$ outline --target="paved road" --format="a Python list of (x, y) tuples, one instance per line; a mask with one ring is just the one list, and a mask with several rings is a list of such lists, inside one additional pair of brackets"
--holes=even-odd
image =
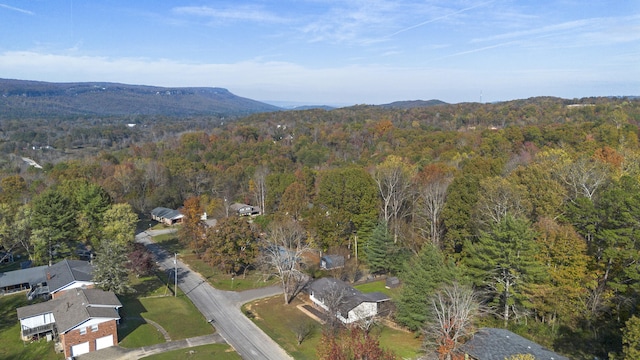
[[(200, 311), (208, 320), (212, 320), (212, 324), (222, 336), (238, 353), (244, 359), (248, 360), (253, 359), (260, 360), (271, 359), (276, 360), (293, 359), (286, 352), (243, 314), (239, 308), (242, 303), (253, 298), (268, 296), (278, 294), (281, 290), (276, 287), (261, 289), (240, 293), (224, 291), (213, 288), (198, 274), (189, 270), (183, 263), (178, 260), (178, 285)], [(152, 242), (148, 232), (141, 232), (136, 237), (136, 241), (145, 244), (155, 255), (158, 262), (161, 267), (168, 270), (175, 268), (173, 254), (169, 254), (160, 247)], [(150, 231), (155, 236), (158, 232)]]

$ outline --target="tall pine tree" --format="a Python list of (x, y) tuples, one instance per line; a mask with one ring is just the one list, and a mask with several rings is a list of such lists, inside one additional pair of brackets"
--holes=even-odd
[(454, 264), (446, 260), (441, 250), (433, 244), (425, 244), (419, 253), (407, 262), (404, 271), (400, 276), (404, 284), (398, 304), (398, 310), (396, 318), (399, 322), (413, 331), (421, 329), (429, 317), (430, 311), (430, 304), (429, 300), (442, 285), (451, 283), (457, 276), (457, 269)]

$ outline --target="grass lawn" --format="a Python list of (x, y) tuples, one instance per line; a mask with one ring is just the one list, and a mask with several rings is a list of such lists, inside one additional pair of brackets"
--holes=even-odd
[(218, 289), (225, 290), (240, 291), (268, 286), (278, 283), (276, 278), (265, 282), (261, 274), (254, 272), (248, 272), (246, 276), (238, 275), (232, 278), (230, 274), (223, 273), (209, 265), (199, 258), (188, 249), (185, 248), (179, 241), (176, 233), (162, 235), (154, 236), (153, 240), (160, 245), (170, 253), (178, 253), (178, 258), (189, 266), (190, 269), (200, 274), (214, 287)]
[(185, 349), (181, 349), (145, 357), (142, 359), (149, 360), (171, 360), (175, 359), (194, 360), (207, 360), (211, 359), (222, 360), (231, 360), (242, 359), (230, 346), (223, 344), (212, 344), (210, 345), (206, 345)]
[[(303, 360), (317, 359), (316, 351), (321, 335), (321, 325), (313, 320), (297, 309), (297, 305), (302, 303), (296, 299), (289, 305), (284, 305), (281, 295), (246, 304), (242, 310), (266, 333), (279, 344), (291, 355), (296, 359)], [(411, 334), (382, 326), (371, 331), (378, 333), (382, 347), (393, 350), (400, 358), (413, 358), (418, 357), (422, 342)], [(298, 347), (295, 335), (292, 329), (301, 322), (309, 322), (314, 324), (315, 328), (311, 336)]]
[(64, 359), (64, 354), (54, 352), (54, 343), (43, 340), (35, 342), (28, 342), (24, 343), (20, 338), (20, 326), (18, 321), (16, 309), (19, 307), (29, 305), (25, 293), (19, 293), (0, 297), (0, 359), (41, 359), (45, 360)]
[(377, 292), (382, 292), (390, 297), (394, 300), (398, 300), (400, 293), (400, 287), (392, 289), (387, 289), (385, 286), (387, 281), (383, 280), (378, 280), (380, 281), (375, 281), (367, 283), (357, 285), (353, 286), (360, 291), (364, 293)]
[(119, 298), (125, 307), (122, 311), (123, 320), (119, 330), (119, 338), (123, 347), (140, 347), (164, 342), (164, 336), (152, 325), (145, 323), (142, 319), (149, 319), (161, 325), (169, 334), (172, 340), (178, 340), (196, 336), (210, 334), (214, 331), (190, 300), (179, 290), (177, 297), (173, 296), (172, 287), (168, 287), (159, 276), (163, 276), (163, 272), (158, 275), (133, 279), (133, 286), (137, 293)]

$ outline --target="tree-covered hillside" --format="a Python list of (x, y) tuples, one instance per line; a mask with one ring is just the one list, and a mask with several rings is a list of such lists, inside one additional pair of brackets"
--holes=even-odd
[[(475, 324), (505, 326), (574, 359), (590, 359), (622, 352), (626, 322), (637, 314), (640, 285), (640, 128), (640, 100), (600, 98), (574, 100), (536, 98), (495, 104), (461, 104), (397, 109), (363, 105), (340, 109), (261, 113), (221, 125), (220, 119), (197, 118), (197, 128), (189, 132), (179, 121), (146, 119), (133, 129), (113, 128), (136, 135), (109, 139), (100, 121), (83, 120), (87, 139), (93, 139), (94, 152), (88, 155), (61, 148), (51, 151), (7, 145), (20, 134), (28, 137), (21, 121), (2, 121), (4, 144), (14, 155), (3, 160), (0, 200), (3, 207), (0, 237), (5, 248), (13, 246), (34, 252), (42, 225), (32, 215), (49, 202), (57, 204), (67, 200), (69, 181), (81, 181), (88, 192), (92, 184), (104, 190), (113, 203), (128, 203), (144, 217), (156, 206), (176, 208), (184, 204), (224, 219), (233, 201), (262, 207), (265, 213), (253, 223), (265, 234), (271, 224), (290, 220), (303, 227), (305, 244), (321, 250), (348, 254), (359, 263), (346, 267), (341, 275), (352, 280), (365, 271), (398, 275), (407, 289), (421, 296), (401, 295), (397, 321), (418, 332), (430, 317), (428, 294), (415, 290), (427, 282), (429, 294), (453, 281), (471, 286), (489, 312)], [(69, 120), (49, 119), (35, 121), (34, 136), (40, 136), (50, 123), (61, 129)], [(200, 254), (220, 240), (213, 235), (193, 246)], [(258, 260), (253, 255), (226, 265), (236, 271)], [(21, 156), (31, 157), (45, 167), (41, 171), (22, 163)], [(403, 317), (402, 309), (424, 309), (426, 313)], [(87, 230), (84, 235), (73, 238), (91, 244), (92, 233)], [(437, 282), (426, 274), (440, 274)], [(70, 204), (83, 203), (71, 197)]]

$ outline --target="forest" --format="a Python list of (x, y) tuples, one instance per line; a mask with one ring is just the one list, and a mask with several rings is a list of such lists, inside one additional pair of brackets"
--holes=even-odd
[[(142, 219), (155, 207), (199, 209), (220, 220), (229, 216), (229, 204), (237, 202), (258, 206), (263, 210), (250, 229), (256, 234), (268, 233), (275, 223), (294, 222), (302, 229), (304, 245), (326, 252), (345, 254), (358, 264), (346, 267), (341, 277), (354, 281), (366, 274), (398, 275), (404, 285), (394, 320), (421, 336), (433, 317), (430, 300), (448, 285), (459, 284), (472, 290), (484, 310), (474, 321), (475, 326), (505, 327), (573, 359), (634, 358), (640, 342), (639, 304), (640, 278), (640, 100), (625, 98), (588, 98), (571, 100), (545, 97), (489, 104), (470, 103), (398, 108), (363, 105), (331, 110), (318, 109), (261, 113), (231, 120), (211, 117), (41, 118), (2, 120), (0, 141), (0, 239), (3, 249), (26, 254), (39, 264), (51, 257), (44, 244), (70, 249), (78, 242), (98, 249), (105, 224), (118, 224), (103, 217), (118, 217), (118, 204), (125, 204)], [(191, 247), (214, 265), (225, 262), (209, 250), (220, 240), (213, 235)], [(250, 255), (225, 270), (233, 273), (259, 267)], [(35, 159), (44, 169), (27, 166), (20, 157)], [(220, 222), (236, 229), (240, 226), (231, 220)]]

